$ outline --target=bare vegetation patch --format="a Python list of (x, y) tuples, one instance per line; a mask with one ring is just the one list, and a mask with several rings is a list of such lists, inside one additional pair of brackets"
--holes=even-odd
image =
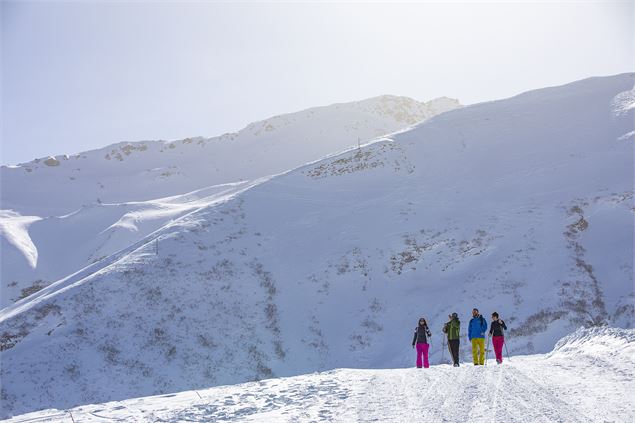
[(549, 324), (567, 315), (567, 312), (562, 310), (556, 311), (544, 309), (531, 315), (522, 323), (515, 325), (515, 327), (510, 329), (509, 334), (514, 337), (523, 336), (531, 336), (546, 331)]
[(623, 318), (628, 322), (630, 322), (631, 327), (635, 322), (635, 306), (633, 302), (632, 296), (631, 294), (630, 302), (622, 305), (617, 308), (613, 316), (613, 320), (617, 320)]
[(434, 264), (440, 265), (442, 271), (446, 271), (468, 258), (482, 254), (496, 237), (481, 229), (476, 230), (473, 237), (469, 239), (459, 240), (445, 235), (449, 230), (440, 231), (421, 229), (420, 231), (403, 235), (404, 248), (390, 256), (390, 269), (398, 275), (407, 270), (415, 270), (420, 262), (426, 257), (426, 253), (436, 251), (436, 255), (430, 256), (426, 264), (426, 270)]
[(47, 286), (49, 285), (44, 281), (40, 279), (35, 281), (30, 285), (31, 286), (22, 289), (20, 294), (16, 301), (20, 300), (29, 296), (41, 290)]
[(275, 354), (281, 360), (286, 357), (286, 353), (283, 347), (281, 336), (279, 312), (275, 300), (277, 290), (275, 282), (271, 273), (265, 270), (262, 264), (254, 260), (250, 263), (250, 267), (253, 273), (257, 278), (261, 287), (265, 290), (267, 297), (265, 302), (264, 313), (266, 320), (266, 328), (270, 330), (274, 337), (273, 341)]
[(273, 371), (267, 366), (265, 364), (267, 357), (254, 345), (250, 345), (248, 349), (248, 354), (250, 362), (254, 364), (256, 369), (256, 374), (253, 379), (258, 381), (259, 380), (275, 377)]
[(363, 277), (368, 277), (370, 270), (369, 263), (362, 253), (361, 248), (356, 247), (344, 254), (336, 265), (336, 270), (338, 275), (342, 275), (351, 272), (359, 272)]
[(199, 273), (203, 278), (207, 280), (220, 282), (221, 281), (227, 280), (235, 276), (236, 272), (235, 267), (233, 263), (227, 259), (223, 259), (215, 264), (215, 265), (208, 270), (203, 272)]
[[(395, 172), (405, 169), (408, 173), (412, 173), (414, 167), (407, 159), (401, 148), (393, 143), (383, 143), (369, 146), (345, 153), (339, 158), (332, 160), (327, 160), (309, 170), (304, 172), (308, 176), (314, 179), (325, 178), (331, 176), (339, 176), (393, 165), (392, 166)], [(388, 157), (388, 152), (396, 152), (401, 153), (399, 157), (392, 160)]]
[(563, 233), (568, 244), (568, 248), (573, 251), (573, 269), (580, 277), (579, 279), (569, 280), (561, 282), (560, 297), (563, 308), (572, 313), (571, 318), (572, 323), (594, 326), (607, 325), (607, 312), (600, 281), (599, 281), (592, 265), (587, 262), (586, 251), (580, 241), (580, 234), (588, 229), (590, 223), (585, 219), (583, 207), (589, 204), (585, 202), (580, 202), (567, 209), (568, 216), (577, 218), (575, 222), (567, 226)]
[(14, 347), (20, 340), (28, 334), (28, 332), (22, 332), (14, 333), (6, 331), (0, 335), (0, 351), (4, 351)]

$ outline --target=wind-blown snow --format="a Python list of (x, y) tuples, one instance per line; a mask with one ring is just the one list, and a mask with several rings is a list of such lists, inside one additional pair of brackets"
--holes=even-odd
[[(633, 87), (632, 73), (533, 91), (505, 100), (471, 106), (441, 114), (413, 128), (250, 185), (225, 200), (189, 212), (132, 245), (0, 311), (2, 408), (8, 415), (51, 407), (60, 408), (346, 367), (376, 369), (412, 366), (411, 336), (418, 317), (424, 314), (433, 329), (431, 357), (437, 363), (445, 352), (439, 331), (449, 312), (458, 312), (463, 322), (463, 354), (470, 352), (464, 330), (472, 307), (479, 307), (486, 316), (496, 309), (510, 326), (510, 354), (550, 352), (557, 340), (581, 325), (633, 327), (633, 145), (618, 138), (633, 130), (633, 112), (614, 114), (614, 99)], [(544, 402), (555, 398), (524, 379), (511, 365), (507, 377)], [(485, 389), (468, 375), (461, 387), (474, 395)], [(397, 379), (390, 376), (382, 381), (387, 392)], [(561, 416), (552, 408), (545, 419)], [(441, 368), (448, 380), (454, 369)], [(492, 383), (504, 374), (490, 373)], [(585, 407), (570, 409), (578, 417)], [(405, 369), (391, 375), (409, 375)], [(465, 417), (465, 407), (455, 415)], [(445, 385), (432, 390), (441, 394)]]
[(549, 422), (626, 422), (635, 419), (631, 395), (635, 388), (635, 330), (601, 328), (578, 331), (560, 341), (553, 353), (545, 355), (515, 356), (498, 366), (491, 359), (486, 367), (434, 365), (429, 369), (415, 369), (368, 370), (340, 369), (326, 372), (166, 395), (84, 406), (69, 410), (48, 410), (16, 417), (8, 422), (61, 422), (73, 417), (75, 421), (90, 422), (109, 420), (136, 422), (214, 421), (219, 422), (248, 422), (317, 421), (340, 422), (392, 421)]
[(28, 226), (41, 219), (36, 216), (22, 216), (10, 210), (0, 210), (0, 238), (3, 244), (7, 244), (2, 246), (3, 256), (3, 266), (10, 261), (20, 261), (19, 258), (23, 258), (28, 266), (32, 268), (36, 267), (38, 259), (38, 251), (31, 239), (28, 232)]

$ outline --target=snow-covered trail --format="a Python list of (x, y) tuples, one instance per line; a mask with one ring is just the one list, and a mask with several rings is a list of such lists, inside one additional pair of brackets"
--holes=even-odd
[[(229, 386), (78, 407), (68, 411), (47, 410), (14, 417), (11, 422), (52, 422), (61, 421), (90, 422), (107, 421), (140, 422), (212, 421), (217, 422), (287, 422), (321, 421), (358, 422), (385, 421), (401, 422), (416, 421), (445, 422), (615, 422), (634, 421), (635, 411), (630, 394), (635, 391), (634, 331), (623, 331), (622, 342), (615, 342), (615, 337), (571, 350), (562, 347), (551, 354), (513, 357), (500, 366), (490, 358), (488, 365), (476, 367), (467, 362), (457, 369), (447, 365), (433, 365), (429, 370), (416, 368), (372, 370), (344, 369), (287, 378), (280, 378)], [(575, 333), (564, 346), (575, 342)]]

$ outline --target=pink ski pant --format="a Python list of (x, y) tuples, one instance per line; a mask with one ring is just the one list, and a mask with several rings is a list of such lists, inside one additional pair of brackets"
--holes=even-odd
[[(424, 368), (429, 368), (429, 362), (428, 358), (429, 350), (429, 344), (419, 343), (417, 343), (416, 346), (417, 354), (417, 358), (416, 365), (419, 369), (423, 365)], [(422, 356), (423, 358), (423, 364), (422, 361)]]
[(502, 362), (503, 360), (503, 356), (502, 351), (504, 343), (504, 337), (502, 336), (492, 336), (492, 341), (496, 358), (498, 361)]

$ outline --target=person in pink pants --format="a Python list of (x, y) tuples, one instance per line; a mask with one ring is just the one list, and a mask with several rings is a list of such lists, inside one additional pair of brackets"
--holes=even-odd
[(507, 326), (506, 326), (504, 321), (500, 319), (498, 313), (494, 312), (492, 315), (492, 321), (489, 333), (492, 338), (492, 343), (493, 345), (497, 363), (500, 364), (503, 362), (503, 356), (502, 352), (504, 343), (504, 330), (507, 330)]
[(417, 368), (429, 368), (429, 362), (428, 358), (429, 350), (429, 346), (427, 338), (431, 337), (431, 333), (424, 318), (420, 318), (418, 326), (415, 329), (412, 345), (414, 349), (416, 345), (417, 358), (416, 363)]
[[(417, 343), (416, 346), (417, 355), (417, 359), (416, 364), (417, 368), (421, 368), (423, 364), (423, 368), (429, 368), (429, 343)], [(423, 356), (423, 361), (421, 360)]]

